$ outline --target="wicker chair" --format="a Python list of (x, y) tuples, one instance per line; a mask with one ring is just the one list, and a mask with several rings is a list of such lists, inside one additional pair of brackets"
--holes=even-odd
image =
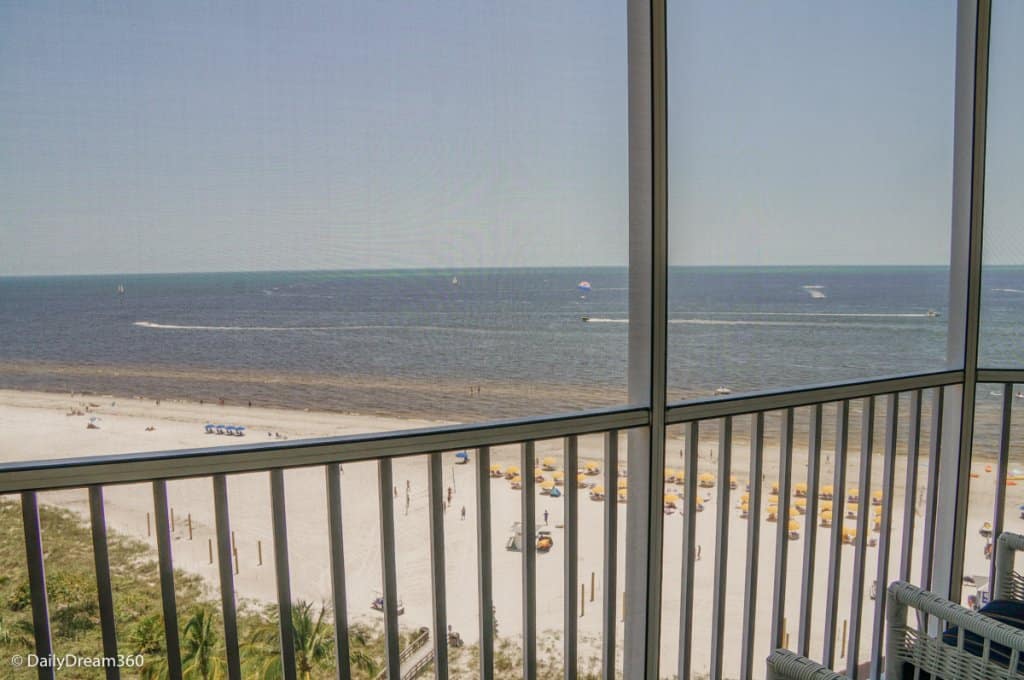
[(837, 673), (807, 658), (785, 649), (778, 649), (767, 658), (767, 680), (846, 680), (846, 676)]
[[(888, 588), (886, 652), (885, 658), (886, 678), (893, 680), (903, 677), (904, 664), (909, 664), (934, 678), (974, 680), (1001, 679), (1005, 678), (1024, 679), (1024, 673), (1020, 672), (1024, 651), (1024, 631), (965, 608), (937, 595), (903, 582), (895, 582)], [(956, 645), (950, 644), (928, 633), (927, 616), (937, 619), (939, 628), (957, 627)], [(908, 625), (908, 607), (917, 610), (916, 625)], [(981, 639), (970, 640), (965, 637), (970, 632)], [(978, 656), (965, 648), (965, 644), (974, 648)], [(993, 649), (993, 645), (1001, 645), (1002, 649)], [(1003, 663), (996, 661), (1001, 656)]]
[(1014, 571), (1014, 564), (1015, 552), (1024, 551), (1024, 536), (1004, 531), (997, 539), (995, 551), (995, 577), (993, 593), (993, 599), (1012, 600), (1024, 601), (1024, 576)]

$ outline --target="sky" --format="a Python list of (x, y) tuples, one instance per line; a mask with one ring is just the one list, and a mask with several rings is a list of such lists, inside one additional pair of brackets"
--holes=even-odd
[[(591, 0), (500, 2), (384, 0), (377, 2), (93, 2), (0, 0), (0, 275), (353, 268), (626, 265), (628, 257), (626, 3)], [(670, 263), (682, 265), (943, 264), (949, 253), (955, 11), (953, 3), (729, 2), (669, 2), (669, 121)], [(986, 256), (991, 261), (1024, 262), (1023, 203), (1015, 181), (1024, 165), (1024, 142), (1017, 122), (1023, 109), (1024, 3), (997, 2), (994, 34), (990, 142)]]

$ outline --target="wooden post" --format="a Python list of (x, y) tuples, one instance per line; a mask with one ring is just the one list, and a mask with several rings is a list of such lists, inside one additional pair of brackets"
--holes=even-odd
[(188, 538), (189, 542), (193, 540), (193, 529), (191, 517), (191, 513), (188, 513), (187, 518)]
[(170, 525), (172, 534), (175, 530), (175, 519), (174, 510), (172, 506), (170, 509)]
[(841, 651), (840, 658), (845, 658), (847, 641), (847, 620), (844, 618), (843, 623), (841, 641)]
[(262, 548), (261, 541), (259, 540), (257, 541), (258, 559), (258, 566), (262, 566), (263, 562), (262, 555)]
[(237, 549), (234, 547), (232, 551), (234, 559), (234, 571), (235, 575), (239, 575), (239, 562)]
[(151, 537), (151, 517), (149, 512), (147, 512), (146, 515), (147, 533), (147, 537)]
[(590, 601), (593, 602), (595, 597), (595, 572), (592, 571), (591, 576), (590, 597)]
[(580, 609), (580, 618), (584, 617), (585, 609), (585, 584), (581, 583)]
[(212, 538), (208, 538), (209, 565), (213, 565), (213, 555)]
[(232, 550), (237, 550), (237, 547), (235, 537), (235, 532), (233, 529), (231, 532), (231, 542)]

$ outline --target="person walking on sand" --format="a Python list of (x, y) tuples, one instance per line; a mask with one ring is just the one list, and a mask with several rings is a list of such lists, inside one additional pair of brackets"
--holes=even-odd
[(462, 505), (461, 510), (461, 520), (465, 521), (466, 515), (466, 507)]
[(696, 556), (696, 560), (700, 561), (701, 557), (701, 545), (699, 544), (697, 545)]
[(549, 517), (549, 513), (547, 509), (545, 509), (543, 514), (544, 520), (544, 524), (547, 525)]

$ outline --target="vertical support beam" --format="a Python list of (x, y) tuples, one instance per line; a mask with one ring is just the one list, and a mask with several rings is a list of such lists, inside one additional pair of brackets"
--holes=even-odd
[(479, 677), (483, 680), (493, 679), (494, 657), (494, 622), (492, 576), (492, 549), (490, 475), (490, 447), (481, 447), (477, 453), (476, 483), (477, 503), (478, 581), (478, 596), (480, 612), (480, 658)]
[(829, 557), (823, 653), (823, 664), (830, 668), (834, 667), (837, 632), (839, 581), (841, 573), (842, 537), (845, 497), (846, 474), (850, 404), (844, 400), (837, 405), (833, 482), (832, 515), (832, 522), (829, 551)]
[(401, 679), (401, 663), (399, 645), (398, 606), (395, 545), (395, 523), (392, 462), (389, 458), (380, 458), (378, 462), (379, 503), (381, 539), (382, 583), (385, 624), (385, 667), (388, 679)]
[(222, 474), (213, 476), (213, 484), (217, 541), (218, 567), (221, 594), (228, 676), (230, 680), (241, 680), (240, 654), (236, 610), (236, 602), (232, 561), (232, 553), (228, 498), (227, 494), (226, 477)]
[(899, 580), (909, 582), (913, 551), (916, 502), (919, 464), (919, 453), (921, 437), (922, 397), (921, 390), (916, 390), (911, 393), (909, 412), (909, 425), (907, 459), (907, 471), (905, 479), (905, 495), (903, 517), (903, 528), (901, 558), (899, 570)]
[(347, 589), (345, 575), (345, 564), (342, 513), (341, 468), (340, 464), (330, 464), (325, 467), (327, 494), (328, 525), (330, 544), (330, 559), (332, 594), (335, 628), (335, 646), (337, 677), (341, 680), (351, 677), (350, 658), (350, 646), (348, 634), (347, 601)]
[(950, 284), (949, 330), (947, 344), (947, 362), (952, 367), (964, 367), (964, 384), (951, 389), (943, 444), (939, 499), (942, 506), (951, 509), (938, 517), (936, 546), (943, 546), (942, 557), (933, 562), (932, 588), (959, 602), (962, 581), (969, 487), (969, 470), (974, 426), (981, 288), (989, 44), (991, 9), (991, 0), (959, 0), (957, 7), (956, 69), (954, 121), (954, 150)]
[(624, 665), (625, 679), (658, 677), (660, 646), (663, 511), (662, 502), (664, 465), (667, 267), (667, 128), (665, 0), (627, 0), (629, 159), (629, 301), (630, 312), (628, 380), (630, 402), (650, 406), (651, 424), (647, 431), (629, 433), (629, 466), (630, 488), (627, 510), (627, 541), (634, 549), (627, 552), (625, 590), (629, 607), (626, 612)]
[[(680, 618), (678, 648), (678, 678), (691, 678), (693, 625), (694, 573), (696, 528), (697, 464), (699, 449), (699, 422), (694, 421), (685, 424), (686, 432), (686, 450), (684, 490), (683, 498), (684, 526), (682, 539), (680, 609)], [(659, 492), (659, 512), (663, 512), (663, 492)]]
[(715, 564), (711, 650), (712, 654), (710, 676), (713, 680), (720, 680), (722, 676), (722, 665), (725, 643), (725, 625), (730, 507), (730, 482), (732, 443), (732, 417), (724, 417), (720, 424), (718, 454), (718, 478), (719, 490), (717, 502)]
[(814, 586), (819, 487), (821, 463), (822, 423), (822, 404), (813, 405), (810, 415), (808, 455), (807, 492), (804, 534), (803, 575), (803, 586), (801, 590), (800, 617), (797, 644), (797, 653), (804, 656), (809, 654), (811, 623)]
[(155, 530), (157, 539), (159, 569), (162, 601), (168, 675), (170, 680), (182, 680), (182, 666), (180, 650), (180, 644), (176, 606), (169, 513), (166, 484), (166, 480), (154, 480), (153, 484)]
[[(994, 542), (1002, 534), (1004, 526), (1009, 449), (1011, 433), (1011, 422), (1013, 391), (1013, 384), (1009, 383), (1003, 385), (1003, 391), (1000, 436), (996, 476), (996, 488), (993, 512), (993, 529), (992, 536)], [(990, 561), (989, 595), (995, 597), (993, 592), (996, 570), (993, 544), (993, 557)]]
[(445, 496), (442, 474), (442, 453), (436, 452), (429, 455), (429, 495), (430, 545), (434, 640), (434, 672), (436, 680), (448, 680), (448, 642), (446, 600), (445, 561), (443, 504)]
[(603, 619), (602, 636), (602, 665), (601, 680), (616, 680), (615, 664), (616, 652), (616, 626), (617, 566), (618, 551), (617, 544), (618, 533), (617, 510), (618, 444), (619, 431), (613, 430), (605, 434), (605, 497), (603, 503), (604, 535), (604, 549), (602, 615)]
[[(98, 600), (104, 657), (117, 659), (118, 655), (115, 619), (110, 571), (105, 512), (102, 487), (98, 485), (89, 486), (90, 521), (92, 537)], [(120, 670), (115, 666), (110, 666), (105, 669), (106, 680), (117, 680), (120, 676)]]
[(922, 554), (922, 565), (921, 587), (925, 590), (931, 590), (936, 539), (936, 518), (938, 514), (938, 500), (940, 473), (942, 469), (941, 452), (943, 437), (943, 425), (945, 418), (945, 398), (946, 390), (951, 388), (935, 387), (933, 391), (927, 484), (925, 503)]
[(875, 396), (863, 399), (862, 408), (861, 441), (859, 461), (860, 472), (859, 476), (856, 530), (856, 544), (854, 557), (849, 636), (847, 650), (847, 676), (855, 680), (859, 661), (859, 652), (863, 618), (864, 575), (866, 562), (867, 534), (869, 527), (871, 471), (873, 453)]
[[(40, 658), (48, 658), (53, 654), (46, 586), (44, 558), (37, 496), (35, 492), (23, 492), (21, 496), (23, 527), (26, 551), (26, 559), (28, 574), (36, 655)], [(56, 676), (52, 667), (39, 665), (36, 670), (39, 680), (51, 680)], [(4, 659), (3, 663), (8, 663), (10, 659)]]
[(272, 525), (278, 605), (282, 676), (287, 680), (296, 680), (296, 661), (292, 620), (292, 611), (285, 497), (284, 472), (280, 469), (270, 470), (271, 505), (272, 509)]
[(771, 637), (771, 644), (773, 649), (785, 646), (784, 630), (788, 564), (788, 524), (790, 519), (792, 464), (793, 434), (794, 417), (793, 408), (783, 411), (780, 427), (780, 456), (778, 517), (776, 531), (776, 546)]
[(881, 670), (881, 658), (884, 654), (883, 643), (888, 576), (891, 546), (894, 475), (898, 429), (899, 397), (897, 393), (889, 394), (887, 403), (882, 497), (881, 506), (879, 547), (875, 585), (876, 594), (870, 663), (871, 667), (870, 678), (878, 677)]
[(522, 497), (521, 511), (522, 549), (523, 647), (523, 666), (524, 680), (534, 680), (537, 676), (536, 583), (536, 480), (534, 472), (536, 462), (534, 441), (522, 443), (521, 453)]
[(569, 436), (563, 440), (564, 452), (564, 531), (565, 541), (564, 586), (564, 677), (568, 680), (576, 680), (578, 672), (577, 635), (578, 605), (577, 595), (578, 575), (578, 537), (579, 533), (578, 500), (578, 440), (576, 436)]
[(753, 677), (754, 667), (761, 661), (753, 656), (753, 647), (756, 630), (758, 572), (760, 545), (759, 541), (762, 493), (764, 424), (764, 414), (759, 412), (751, 415), (749, 492), (746, 558), (747, 567), (744, 594), (743, 631), (742, 635), (740, 679), (749, 680)]

